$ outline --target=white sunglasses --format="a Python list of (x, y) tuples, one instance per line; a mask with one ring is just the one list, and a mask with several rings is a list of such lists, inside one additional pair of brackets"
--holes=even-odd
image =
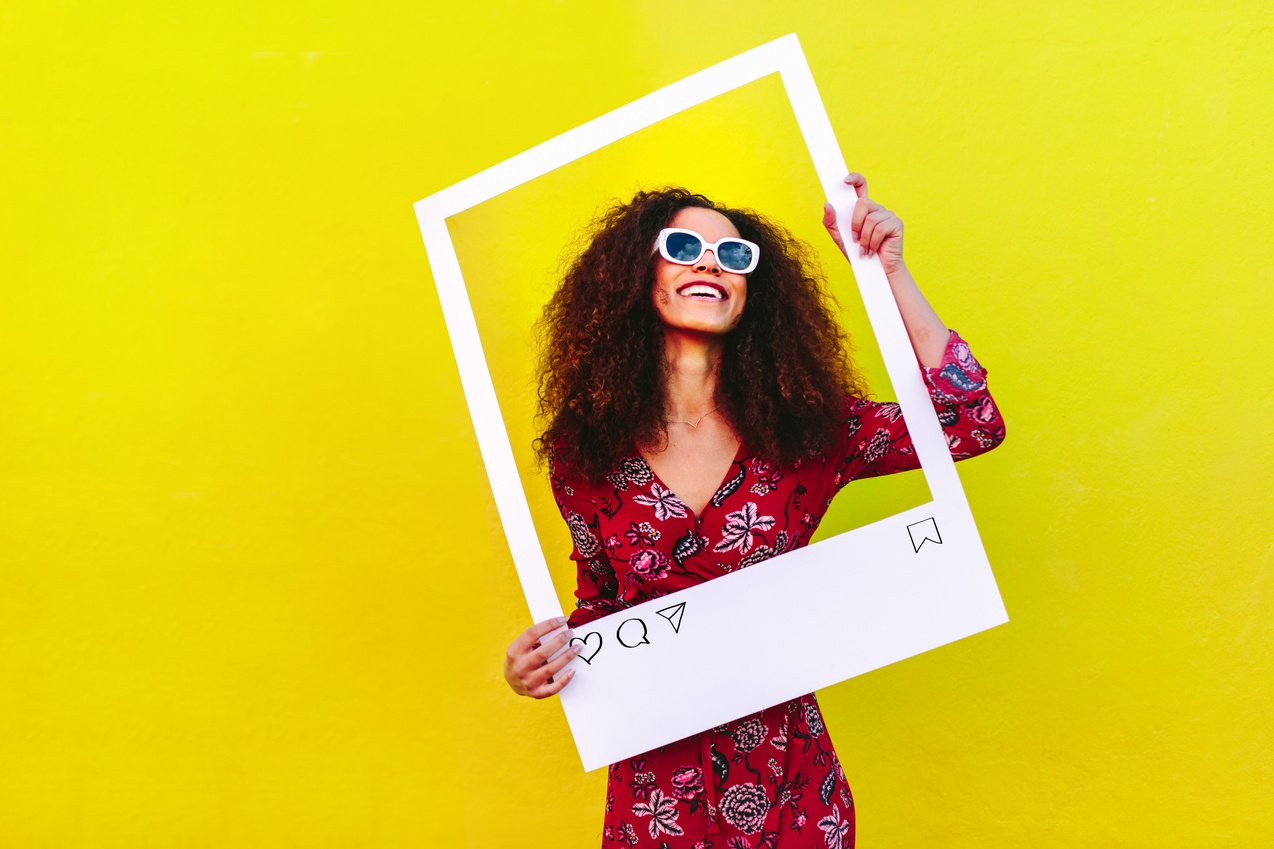
[(656, 245), (659, 254), (669, 262), (685, 265), (694, 265), (711, 249), (721, 269), (735, 273), (746, 274), (755, 270), (759, 260), (759, 245), (740, 238), (728, 237), (711, 244), (695, 231), (678, 228), (664, 228), (659, 234)]

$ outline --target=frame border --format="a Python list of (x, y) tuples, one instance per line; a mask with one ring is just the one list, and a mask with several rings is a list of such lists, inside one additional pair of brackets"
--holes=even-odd
[[(848, 221), (857, 195), (841, 181), (848, 170), (796, 35), (790, 34), (747, 51), (655, 91), (431, 195), (414, 205), (473, 424), (500, 518), (533, 621), (563, 615), (531, 517), (457, 257), (445, 220), (673, 115), (769, 75), (778, 72), (824, 192), (834, 207), (845, 244), (853, 244)], [(773, 573), (772, 564), (782, 560), (786, 571), (819, 561), (844, 562), (844, 556), (866, 552), (879, 556), (877, 534), (899, 525), (911, 554), (943, 545), (940, 560), (967, 559), (972, 570), (954, 592), (968, 597), (945, 600), (969, 608), (923, 640), (899, 631), (889, 646), (874, 645), (851, 664), (838, 663), (832, 675), (821, 672), (793, 687), (791, 676), (783, 675), (773, 688), (752, 687), (742, 702), (760, 709), (1008, 621), (928, 391), (878, 257), (860, 258), (851, 250), (849, 260), (932, 499), (927, 503), (702, 585), (659, 598), (658, 605), (676, 604), (730, 578), (736, 598), (748, 573)], [(642, 733), (600, 706), (609, 703), (605, 686), (585, 686), (582, 675), (560, 695), (586, 771), (747, 714), (747, 710), (703, 711), (681, 723), (657, 723), (654, 733)], [(916, 538), (914, 528), (933, 521), (935, 535), (939, 516), (946, 539)], [(589, 629), (636, 615), (646, 604), (590, 622)], [(875, 642), (877, 632), (856, 633)], [(891, 629), (880, 620), (873, 627)]]

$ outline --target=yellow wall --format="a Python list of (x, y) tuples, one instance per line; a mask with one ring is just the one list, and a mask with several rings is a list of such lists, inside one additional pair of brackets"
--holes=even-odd
[[(1258, 846), (1271, 838), (1271, 500), (1264, 485), (1274, 467), (1271, 319), (1271, 21), (1265, 3), (863, 4), (510, 3), (461, 12), (462, 3), (6, 5), (0, 18), (0, 847), (569, 847), (597, 845), (604, 773), (581, 774), (559, 707), (514, 698), (499, 676), (503, 647), (528, 621), (488, 490), (410, 203), (689, 72), (791, 31), (799, 33), (849, 161), (908, 223), (908, 259), (941, 315), (974, 342), (1010, 422), (1007, 444), (960, 469), (1013, 622), (824, 692), (820, 698), (856, 795), (864, 847)], [(727, 157), (756, 129), (721, 124)], [(461, 248), (481, 254), (483, 227), (471, 225)]]

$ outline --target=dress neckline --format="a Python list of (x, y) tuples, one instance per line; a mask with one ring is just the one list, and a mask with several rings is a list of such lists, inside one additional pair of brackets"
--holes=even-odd
[(656, 482), (686, 508), (692, 518), (697, 522), (713, 505), (713, 501), (720, 492), (733, 477), (733, 471), (736, 465), (745, 457), (746, 444), (741, 438), (735, 453), (727, 466), (707, 502), (699, 511), (694, 509), (658, 475), (653, 466), (637, 448), (635, 457), (641, 460), (651, 472), (652, 480)]

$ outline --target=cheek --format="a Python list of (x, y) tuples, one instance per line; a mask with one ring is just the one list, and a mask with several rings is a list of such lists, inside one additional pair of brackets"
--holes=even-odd
[(657, 307), (665, 307), (672, 303), (672, 287), (671, 283), (667, 278), (666, 269), (663, 267), (666, 263), (661, 259), (655, 275), (653, 290), (653, 301)]

